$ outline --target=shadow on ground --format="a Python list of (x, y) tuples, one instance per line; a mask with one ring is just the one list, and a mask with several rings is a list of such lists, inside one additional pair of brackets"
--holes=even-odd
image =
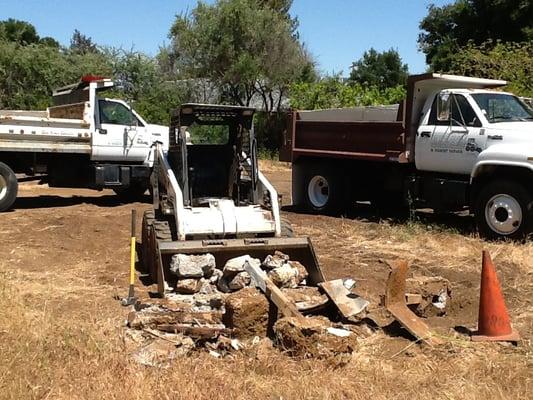
[[(23, 197), (17, 199), (13, 207), (14, 210), (19, 209), (28, 209), (49, 208), (66, 207), (84, 204), (94, 205), (100, 207), (115, 207), (131, 203), (131, 202), (123, 200), (118, 195), (90, 196), (70, 196), (68, 197), (44, 195), (45, 196)], [(147, 195), (135, 200), (134, 202), (151, 203), (151, 198)]]
[[(377, 209), (369, 203), (357, 203), (356, 205), (340, 213), (332, 214), (328, 216), (347, 218), (361, 222), (377, 223), (385, 221), (394, 225), (404, 225), (410, 223), (416, 223), (427, 227), (433, 230), (452, 231), (465, 235), (476, 234), (476, 229), (474, 217), (465, 212), (451, 213), (435, 213), (429, 210), (418, 210), (410, 213), (384, 212)], [(294, 206), (290, 205), (282, 208), (283, 211), (301, 214), (309, 214), (309, 213)]]

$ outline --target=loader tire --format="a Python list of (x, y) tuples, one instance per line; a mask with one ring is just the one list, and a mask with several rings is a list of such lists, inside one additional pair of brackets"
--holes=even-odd
[(155, 215), (153, 210), (146, 210), (143, 215), (142, 223), (141, 242), (141, 253), (143, 266), (144, 271), (148, 273), (153, 269), (152, 263), (153, 257), (153, 252), (151, 246), (151, 231), (153, 223), (155, 220)]
[(150, 250), (149, 273), (151, 278), (153, 282), (157, 282), (157, 271), (158, 259), (159, 255), (157, 251), (157, 241), (172, 241), (172, 234), (170, 225), (168, 221), (154, 220), (152, 226), (149, 243), (150, 243)]
[(0, 212), (6, 211), (11, 208), (16, 199), (18, 191), (18, 182), (15, 174), (11, 168), (4, 163), (0, 162)]
[(294, 232), (291, 223), (287, 220), (283, 218), (281, 220), (281, 237), (290, 237), (288, 238), (294, 237)]

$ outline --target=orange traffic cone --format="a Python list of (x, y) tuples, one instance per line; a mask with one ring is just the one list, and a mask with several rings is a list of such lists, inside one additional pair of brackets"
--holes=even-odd
[(494, 265), (488, 252), (483, 250), (481, 281), (480, 298), (478, 325), (478, 331), (472, 335), (472, 341), (519, 341), (520, 337), (518, 333), (512, 329), (510, 320)]

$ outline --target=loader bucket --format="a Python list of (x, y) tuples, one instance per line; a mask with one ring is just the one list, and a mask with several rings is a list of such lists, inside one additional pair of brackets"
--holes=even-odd
[(265, 238), (243, 239), (199, 240), (166, 242), (158, 241), (158, 289), (160, 296), (164, 294), (164, 280), (172, 285), (178, 279), (170, 272), (169, 268), (172, 256), (178, 254), (198, 255), (209, 253), (215, 257), (217, 268), (222, 268), (229, 259), (245, 255), (264, 260), (267, 255), (273, 255), (275, 251), (280, 251), (289, 256), (290, 260), (300, 262), (306, 269), (309, 275), (307, 285), (316, 286), (325, 280), (319, 265), (310, 239), (306, 237), (300, 238)]

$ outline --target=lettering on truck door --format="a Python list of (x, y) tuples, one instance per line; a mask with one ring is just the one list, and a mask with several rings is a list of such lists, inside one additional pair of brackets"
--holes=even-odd
[[(461, 94), (448, 94), (448, 98), (442, 95), (436, 97), (433, 103), (427, 124), (420, 127), (418, 132), (417, 145), (417, 167), (422, 170), (436, 171), (469, 175), (480, 152), (484, 150), (486, 141), (480, 120), (467, 98)], [(441, 104), (448, 101), (447, 105)]]
[(121, 102), (107, 99), (100, 99), (98, 102), (98, 111), (97, 113), (99, 129), (96, 131), (93, 143), (94, 147), (93, 154), (93, 160), (122, 161), (144, 161), (148, 154), (149, 142), (147, 138), (147, 130), (143, 122), (139, 120), (129, 108)]

